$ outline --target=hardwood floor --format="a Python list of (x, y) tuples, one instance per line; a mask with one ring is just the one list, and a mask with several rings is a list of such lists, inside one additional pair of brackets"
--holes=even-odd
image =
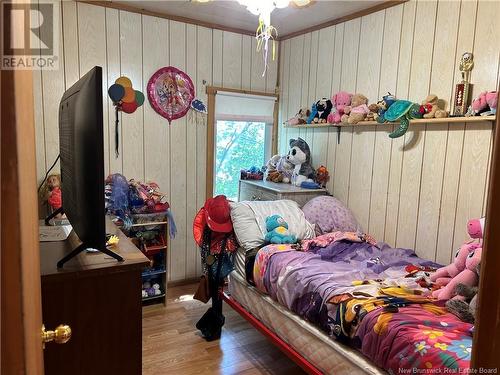
[(209, 306), (192, 299), (197, 284), (168, 288), (168, 296), (167, 307), (156, 305), (143, 308), (143, 375), (171, 374), (180, 375), (203, 374), (214, 374), (229, 375), (238, 374), (305, 375), (303, 371), (238, 314), (228, 306), (224, 304), (224, 313), (226, 320), (221, 339), (213, 342), (206, 342), (195, 328), (195, 324)]

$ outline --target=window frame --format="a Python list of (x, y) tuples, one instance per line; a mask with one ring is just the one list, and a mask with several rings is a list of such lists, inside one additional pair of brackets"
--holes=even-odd
[(215, 86), (206, 86), (207, 100), (207, 143), (206, 166), (206, 198), (213, 197), (215, 182), (215, 167), (216, 145), (216, 125), (217, 121), (215, 111), (216, 95), (218, 91), (269, 97), (275, 97), (273, 116), (272, 131), (270, 132), (271, 140), (271, 155), (277, 154), (278, 134), (278, 122), (279, 100), (279, 94), (237, 89), (219, 87)]

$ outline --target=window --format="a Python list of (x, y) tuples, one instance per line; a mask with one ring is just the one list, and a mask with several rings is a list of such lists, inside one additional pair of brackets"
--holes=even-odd
[(230, 92), (218, 90), (215, 97), (214, 146), (213, 168), (214, 173), (213, 186), (213, 195), (223, 194), (233, 201), (238, 199), (239, 182), (241, 169), (248, 169), (254, 166), (260, 169), (271, 156), (272, 147), (273, 115), (276, 97), (257, 95), (240, 92)]
[(238, 196), (238, 183), (241, 169), (247, 169), (253, 166), (260, 167), (264, 165), (271, 156), (272, 124), (267, 124), (264, 122), (240, 121), (218, 120), (216, 124), (216, 146), (215, 169), (215, 188), (214, 195), (224, 194), (231, 200), (237, 200)]

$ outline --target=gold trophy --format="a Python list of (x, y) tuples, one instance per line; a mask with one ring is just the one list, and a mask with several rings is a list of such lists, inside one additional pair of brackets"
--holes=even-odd
[(453, 116), (465, 116), (467, 112), (468, 108), (469, 98), (472, 87), (469, 81), (470, 77), (470, 72), (474, 66), (473, 55), (471, 52), (465, 52), (462, 56), (459, 65), (459, 69), (461, 72), (462, 79), (461, 83), (456, 84), (455, 93), (454, 103)]

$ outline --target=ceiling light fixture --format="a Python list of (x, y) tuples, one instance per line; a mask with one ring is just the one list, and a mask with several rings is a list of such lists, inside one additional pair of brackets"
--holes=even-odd
[[(271, 13), (276, 9), (288, 7), (291, 3), (298, 8), (305, 7), (315, 2), (312, 0), (241, 0), (236, 0), (239, 4), (244, 6), (253, 14), (259, 16), (259, 23), (256, 31), (257, 47), (257, 52), (263, 51), (264, 63), (264, 71), (261, 77), (264, 77), (268, 67), (269, 42), (272, 41), (272, 59), (275, 60), (276, 54), (275, 39), (277, 36), (277, 30), (271, 23)], [(190, 0), (201, 3), (205, 3), (212, 0)]]
[(240, 4), (244, 6), (253, 14), (259, 16), (259, 23), (256, 31), (257, 47), (257, 52), (259, 52), (262, 48), (264, 60), (264, 69), (262, 77), (264, 77), (268, 67), (269, 42), (272, 41), (272, 59), (275, 60), (276, 49), (275, 44), (275, 39), (277, 36), (277, 31), (275, 27), (271, 25), (271, 14), (275, 8), (284, 8), (288, 6), (290, 2), (289, 0), (237, 0)]

